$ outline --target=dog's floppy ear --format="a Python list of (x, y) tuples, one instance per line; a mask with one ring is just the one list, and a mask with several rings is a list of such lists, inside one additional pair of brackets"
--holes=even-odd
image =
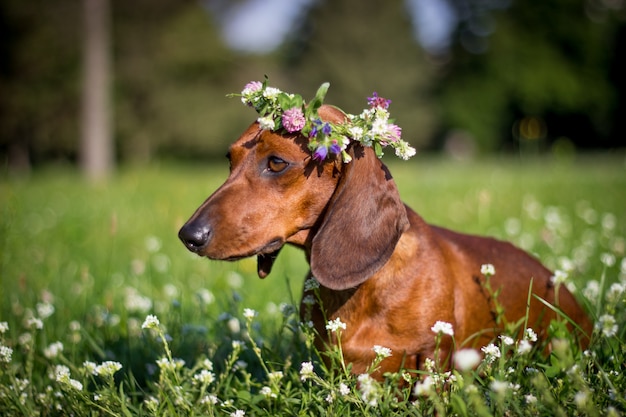
[(409, 226), (406, 210), (400, 198), (396, 185), (386, 167), (376, 156), (371, 148), (355, 144), (348, 151), (354, 160), (343, 164), (343, 170), (336, 189), (328, 205), (321, 224), (313, 238), (309, 260), (313, 276), (323, 285), (331, 289), (340, 290), (351, 288), (365, 281), (383, 266), (389, 259), (401, 235)]

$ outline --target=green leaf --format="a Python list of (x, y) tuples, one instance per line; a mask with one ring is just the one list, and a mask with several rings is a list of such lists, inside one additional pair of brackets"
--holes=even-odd
[(331, 83), (325, 82), (319, 87), (313, 100), (309, 104), (306, 110), (307, 119), (309, 119), (313, 116), (317, 115), (317, 111), (323, 103), (326, 94)]

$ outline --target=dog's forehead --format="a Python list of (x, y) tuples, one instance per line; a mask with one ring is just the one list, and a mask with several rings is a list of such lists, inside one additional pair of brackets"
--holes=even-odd
[(296, 137), (284, 136), (268, 130), (263, 130), (255, 123), (248, 129), (229, 147), (229, 153), (232, 158), (238, 159), (253, 151), (259, 155), (264, 155), (274, 153), (295, 157), (306, 153), (301, 144), (296, 144)]

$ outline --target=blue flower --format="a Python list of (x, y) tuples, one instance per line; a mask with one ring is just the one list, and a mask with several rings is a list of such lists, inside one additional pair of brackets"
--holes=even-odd
[(328, 149), (323, 145), (320, 145), (315, 151), (313, 155), (313, 159), (320, 161), (323, 161), (326, 157), (328, 153)]

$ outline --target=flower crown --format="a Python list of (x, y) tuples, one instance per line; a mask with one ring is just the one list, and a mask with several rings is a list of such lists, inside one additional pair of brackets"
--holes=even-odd
[(346, 114), (347, 120), (339, 124), (322, 121), (317, 112), (323, 101), (330, 84), (326, 82), (320, 86), (314, 98), (307, 104), (300, 95), (287, 93), (273, 87), (267, 86), (267, 77), (264, 82), (255, 81), (248, 83), (240, 94), (230, 94), (229, 97), (240, 97), (243, 103), (255, 109), (260, 116), (257, 120), (261, 128), (278, 132), (282, 130), (288, 133), (300, 132), (309, 139), (308, 147), (313, 153), (313, 158), (320, 161), (325, 160), (329, 154), (341, 155), (343, 162), (349, 163), (352, 158), (346, 151), (351, 139), (365, 146), (372, 147), (379, 158), (383, 156), (383, 148), (390, 145), (399, 157), (406, 160), (416, 153), (415, 149), (401, 139), (401, 128), (393, 123), (389, 118), (388, 108), (391, 100), (379, 97), (375, 91), (368, 99), (369, 108), (363, 110), (360, 115)]

